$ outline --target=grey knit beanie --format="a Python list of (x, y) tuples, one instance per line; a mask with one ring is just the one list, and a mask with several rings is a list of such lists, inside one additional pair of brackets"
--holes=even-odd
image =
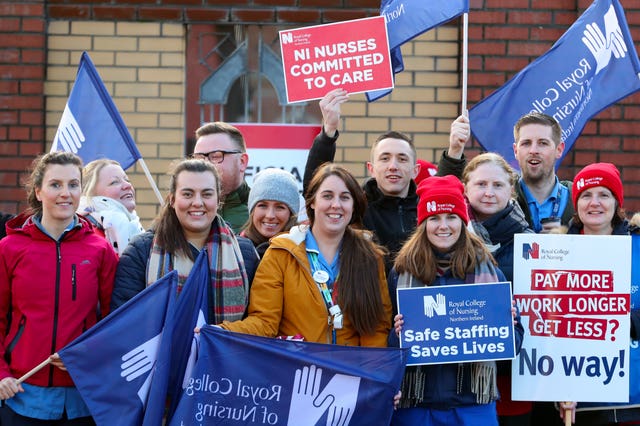
[(266, 200), (278, 201), (286, 204), (293, 214), (298, 214), (300, 203), (299, 191), (297, 182), (292, 174), (283, 170), (276, 168), (269, 168), (261, 171), (255, 175), (249, 195), (248, 200), (248, 209), (250, 213), (259, 201)]

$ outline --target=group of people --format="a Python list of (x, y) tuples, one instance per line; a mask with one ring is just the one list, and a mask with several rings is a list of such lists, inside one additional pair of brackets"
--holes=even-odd
[[(76, 155), (64, 152), (47, 153), (35, 160), (28, 191), (29, 210), (7, 221), (7, 236), (0, 241), (0, 381), (1, 425), (82, 425), (94, 423), (56, 351), (170, 271), (177, 270), (180, 287), (188, 277), (198, 253), (205, 250), (209, 259), (210, 285), (208, 322), (227, 330), (270, 337), (283, 337), (328, 344), (380, 347), (397, 346), (405, 319), (395, 304), (396, 288), (513, 281), (513, 238), (516, 233), (565, 232), (576, 234), (620, 235), (634, 232), (623, 211), (624, 196), (619, 171), (609, 163), (596, 163), (583, 168), (572, 183), (558, 180), (554, 168), (564, 149), (560, 126), (552, 117), (537, 113), (526, 114), (514, 126), (514, 154), (522, 171), (519, 176), (499, 154), (483, 153), (467, 162), (463, 150), (470, 137), (470, 123), (463, 114), (452, 123), (448, 149), (442, 155), (435, 176), (422, 170), (413, 141), (402, 132), (386, 132), (374, 142), (367, 168), (371, 176), (362, 187), (346, 168), (334, 164), (342, 106), (349, 94), (338, 88), (319, 101), (324, 123), (310, 150), (303, 181), (303, 206), (295, 179), (287, 171), (266, 168), (255, 176), (251, 189), (243, 177), (249, 160), (241, 132), (224, 122), (208, 123), (197, 130), (193, 155), (172, 165), (168, 193), (158, 216), (145, 232), (135, 211), (135, 190), (117, 161), (97, 160), (84, 166)], [(526, 425), (559, 423), (564, 412), (544, 404), (511, 401), (510, 361), (408, 367), (394, 404), (393, 425)], [(511, 305), (517, 351), (525, 335), (515, 305)], [(50, 364), (33, 374), (26, 374), (44, 359)], [(640, 418), (636, 408), (624, 410), (630, 420)], [(579, 424), (607, 424), (609, 420), (591, 423), (587, 414)], [(632, 333), (640, 321), (632, 312)]]

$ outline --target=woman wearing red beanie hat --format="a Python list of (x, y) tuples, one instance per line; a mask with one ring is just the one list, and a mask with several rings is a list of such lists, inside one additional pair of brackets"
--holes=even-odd
[[(629, 235), (637, 232), (637, 228), (630, 225), (626, 218), (623, 208), (624, 192), (619, 170), (612, 163), (593, 163), (580, 170), (575, 177), (573, 182), (572, 197), (575, 209), (575, 214), (569, 223), (568, 234), (596, 235)], [(630, 353), (631, 363), (629, 404), (596, 403), (579, 403), (575, 415), (576, 424), (583, 425), (624, 424), (636, 424), (640, 417), (640, 380), (634, 367), (638, 365), (637, 352), (633, 348)], [(631, 310), (631, 338), (636, 341), (640, 336), (640, 312), (636, 301), (635, 308)], [(574, 404), (562, 408), (576, 408)], [(632, 307), (635, 297), (632, 293)]]
[(623, 209), (624, 192), (619, 170), (612, 163), (593, 163), (581, 169), (575, 177), (573, 182), (572, 199), (576, 212), (569, 224), (568, 234), (603, 235), (629, 235), (629, 225)]
[[(417, 189), (419, 195), (417, 228), (399, 252), (388, 278), (391, 297), (395, 297), (397, 288), (497, 282), (505, 281), (504, 275), (497, 267), (485, 245), (474, 235), (469, 232), (465, 225), (469, 221), (462, 183), (454, 176), (433, 176), (421, 182)], [(417, 425), (444, 426), (474, 424), (490, 426), (497, 426), (498, 422), (495, 402), (499, 397), (496, 380), (496, 362), (487, 362), (438, 364), (406, 368), (399, 408), (395, 411), (392, 421), (392, 426)], [(395, 333), (391, 335), (390, 344), (398, 345), (398, 338), (404, 322), (402, 314), (396, 314), (394, 318)], [(512, 307), (515, 325), (516, 349), (520, 348), (524, 331), (514, 308)]]

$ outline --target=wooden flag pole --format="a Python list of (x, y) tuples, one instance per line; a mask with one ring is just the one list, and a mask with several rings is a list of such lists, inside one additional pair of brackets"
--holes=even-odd
[(48, 358), (39, 364), (21, 377), (17, 380), (17, 383), (20, 384), (33, 375), (50, 363), (51, 363), (51, 360), (48, 356)]

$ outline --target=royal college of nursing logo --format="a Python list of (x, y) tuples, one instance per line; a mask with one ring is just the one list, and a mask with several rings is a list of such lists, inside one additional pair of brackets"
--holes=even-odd
[(540, 251), (540, 249), (539, 244), (534, 242), (534, 243), (530, 244), (526, 243), (523, 244), (523, 250), (522, 254), (523, 258), (527, 260), (532, 259), (539, 259)]

